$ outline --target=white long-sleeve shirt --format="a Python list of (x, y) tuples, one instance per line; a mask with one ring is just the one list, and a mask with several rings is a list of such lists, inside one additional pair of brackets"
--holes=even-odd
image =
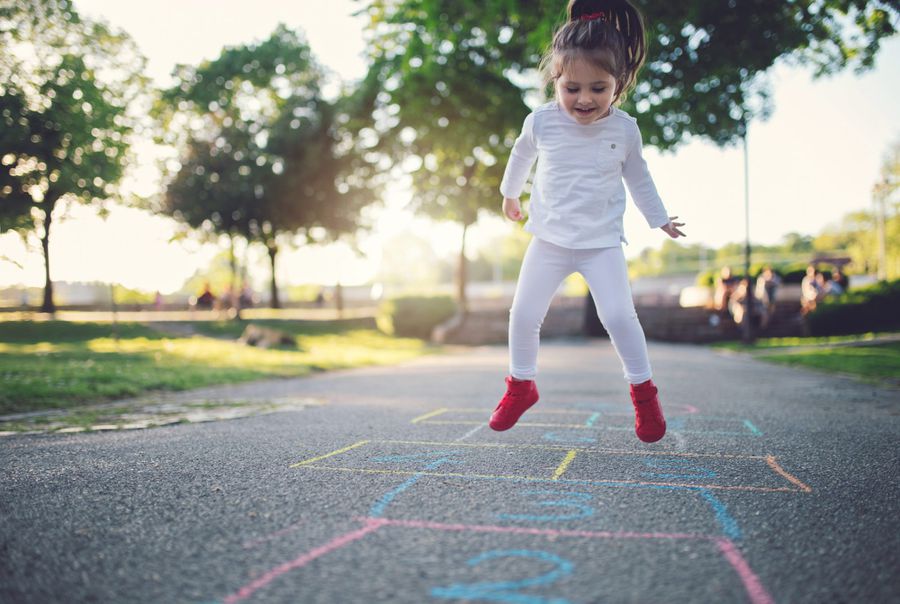
[(626, 200), (624, 180), (636, 205), (652, 229), (669, 223), (668, 214), (658, 194), (642, 154), (642, 142), (636, 119), (613, 106), (608, 115), (588, 125), (580, 124), (554, 101), (541, 106), (526, 117), (522, 130), (513, 147), (500, 188), (503, 197), (518, 198), (521, 194), (536, 158), (537, 164), (530, 197), (529, 216), (525, 229), (540, 239), (572, 250), (619, 246), (625, 240), (623, 222)]

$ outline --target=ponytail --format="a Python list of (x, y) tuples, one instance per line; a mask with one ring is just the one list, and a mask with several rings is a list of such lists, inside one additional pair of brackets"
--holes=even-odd
[(551, 47), (543, 62), (546, 81), (555, 80), (559, 73), (553, 73), (554, 56), (565, 59), (575, 51), (590, 57), (596, 56), (602, 60), (602, 67), (614, 75), (617, 81), (617, 99), (621, 99), (636, 83), (637, 75), (646, 58), (645, 28), (641, 14), (628, 0), (569, 0), (567, 7), (568, 21), (556, 33)]

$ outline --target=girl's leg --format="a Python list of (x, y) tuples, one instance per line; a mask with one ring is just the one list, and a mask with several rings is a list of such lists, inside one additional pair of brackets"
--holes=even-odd
[(516, 290), (510, 314), (509, 329), (510, 375), (519, 380), (532, 380), (536, 376), (540, 328), (553, 297), (565, 277), (575, 271), (570, 259), (572, 251), (534, 238), (529, 245), (521, 267)]
[(628, 276), (624, 253), (621, 247), (612, 247), (599, 249), (578, 251), (578, 270), (586, 279), (596, 304), (599, 317), (607, 331), (623, 365), (626, 380), (632, 384), (639, 384), (650, 379), (652, 375), (644, 332), (640, 324), (634, 306)]

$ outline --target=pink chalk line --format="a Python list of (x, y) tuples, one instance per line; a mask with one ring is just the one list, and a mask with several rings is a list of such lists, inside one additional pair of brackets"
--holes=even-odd
[(567, 530), (547, 529), (507, 526), (479, 525), (449, 524), (425, 521), (360, 518), (364, 522), (375, 520), (380, 520), (382, 525), (450, 531), (463, 531), (519, 534), (558, 537), (562, 536), (577, 537), (600, 538), (646, 539), (696, 539), (707, 540), (711, 538), (701, 535), (685, 533), (649, 533)]
[(367, 519), (365, 524), (361, 529), (336, 537), (327, 543), (308, 552), (288, 562), (282, 564), (265, 573), (260, 577), (223, 599), (223, 604), (232, 604), (248, 598), (256, 591), (267, 585), (280, 576), (295, 569), (300, 568), (312, 561), (363, 537), (381, 527), (385, 522), (381, 519)]
[(757, 576), (755, 575), (742, 555), (737, 549), (732, 541), (726, 538), (715, 538), (716, 544), (725, 557), (732, 566), (740, 578), (753, 604), (774, 604), (774, 600), (765, 589)]
[(285, 528), (265, 536), (246, 541), (241, 545), (245, 549), (250, 549), (268, 541), (272, 540), (297, 530), (303, 523), (302, 521), (291, 525)]
[(232, 604), (245, 599), (283, 574), (304, 566), (316, 559), (360, 539), (384, 526), (394, 526), (449, 531), (464, 531), (548, 536), (561, 536), (599, 538), (643, 539), (685, 539), (709, 541), (714, 543), (735, 571), (743, 584), (752, 604), (775, 604), (773, 600), (732, 541), (726, 538), (684, 533), (652, 533), (566, 530), (480, 525), (450, 524), (413, 520), (393, 520), (381, 518), (358, 518), (364, 523), (362, 528), (337, 537), (327, 543), (276, 567), (222, 600), (223, 604)]

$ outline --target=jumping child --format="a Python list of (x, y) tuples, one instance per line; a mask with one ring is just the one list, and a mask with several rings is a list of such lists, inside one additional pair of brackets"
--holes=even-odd
[(529, 214), (525, 229), (533, 235), (522, 264), (510, 315), (509, 332), (510, 374), (506, 379), (507, 390), (491, 416), (489, 427), (498, 431), (510, 429), (539, 398), (535, 382), (540, 328), (555, 292), (566, 277), (576, 271), (584, 276), (596, 303), (598, 314), (621, 360), (636, 412), (635, 429), (639, 440), (652, 443), (664, 437), (666, 426), (652, 377), (644, 333), (635, 312), (622, 245), (625, 240), (622, 223), (626, 200), (623, 177), (635, 202), (651, 228), (660, 228), (673, 239), (683, 236), (677, 217), (669, 217), (642, 156), (642, 138), (635, 119), (615, 106), (633, 86), (645, 58), (645, 35), (641, 13), (625, 0), (569, 0), (567, 22), (556, 33), (541, 68), (547, 85), (553, 84), (556, 98), (527, 115), (520, 135), (514, 144), (501, 186), (503, 212), (513, 222), (524, 218), (519, 198), (536, 159), (537, 164), (531, 192)]

